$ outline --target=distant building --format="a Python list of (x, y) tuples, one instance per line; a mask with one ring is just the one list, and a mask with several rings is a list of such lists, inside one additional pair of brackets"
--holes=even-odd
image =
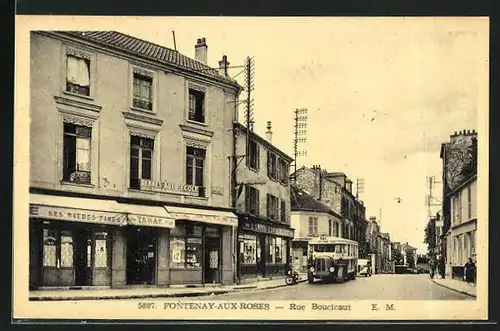
[(294, 228), (295, 234), (293, 242), (293, 262), (297, 268), (307, 271), (307, 253), (308, 243), (310, 239), (322, 235), (342, 237), (342, 216), (337, 213), (324, 204), (320, 202), (307, 193), (296, 186), (292, 184), (291, 191), (291, 227)]
[(344, 225), (342, 230), (343, 232), (342, 237), (354, 240), (359, 243), (359, 257), (367, 257), (364, 251), (367, 222), (365, 217), (366, 209), (363, 202), (357, 199), (352, 192), (352, 182), (344, 173), (338, 172), (329, 172), (322, 170), (320, 166), (314, 166), (311, 168), (303, 167), (298, 169), (296, 173), (292, 175), (298, 187), (303, 190), (316, 199), (328, 206), (334, 211), (342, 216)]

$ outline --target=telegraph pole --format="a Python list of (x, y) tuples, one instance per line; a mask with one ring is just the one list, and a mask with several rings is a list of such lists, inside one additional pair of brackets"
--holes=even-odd
[(362, 178), (357, 178), (356, 183), (356, 196), (357, 200), (359, 197), (359, 193), (363, 193), (364, 191), (364, 179)]
[(245, 118), (247, 130), (246, 149), (246, 154), (248, 158), (249, 152), (249, 147), (251, 132), (253, 132), (253, 126), (254, 122), (253, 117), (253, 100), (251, 97), (251, 93), (254, 89), (254, 58), (247, 57), (245, 61), (245, 89), (247, 93), (246, 102), (245, 114)]
[(294, 183), (296, 180), (297, 162), (299, 156), (307, 156), (307, 151), (303, 145), (307, 140), (307, 122), (308, 116), (307, 118), (308, 109), (304, 108), (294, 109), (294, 139), (293, 143), (294, 149)]
[(440, 203), (437, 203), (433, 202), (437, 200), (437, 199), (433, 197), (433, 192), (435, 184), (440, 183), (442, 182), (436, 181), (434, 176), (428, 176), (427, 179), (429, 191), (428, 196), (427, 194), (426, 204), (428, 208), (428, 218), (432, 217), (432, 206), (441, 206), (440, 201), (437, 201)]

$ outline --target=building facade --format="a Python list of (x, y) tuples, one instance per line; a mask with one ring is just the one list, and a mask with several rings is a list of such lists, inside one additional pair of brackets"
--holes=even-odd
[(477, 176), (474, 176), (466, 181), (449, 194), (451, 202), (451, 225), (450, 234), (447, 241), (447, 249), (448, 255), (446, 267), (446, 273), (454, 278), (463, 279), (463, 269), (469, 258), (476, 262), (476, 242), (477, 220)]
[(320, 166), (314, 166), (311, 168), (303, 167), (297, 170), (293, 177), (298, 187), (329, 207), (343, 218), (342, 237), (359, 242), (359, 254), (360, 258), (367, 256), (364, 250), (367, 223), (365, 213), (366, 208), (363, 203), (354, 196), (352, 192), (352, 181), (348, 179), (344, 173), (330, 173), (325, 170), (322, 170)]
[(236, 269), (235, 240), (238, 221), (231, 206), (229, 157), (232, 153), (232, 124), (235, 117), (235, 105), (242, 87), (226, 75), (225, 57), (220, 72), (207, 66), (207, 46), (204, 38), (197, 41), (195, 48), (195, 60), (162, 46), (116, 32), (47, 32), (31, 33), (30, 161), (30, 288), (99, 286), (118, 287), (145, 285), (167, 286), (173, 284), (234, 283)]
[(289, 167), (293, 159), (272, 144), (272, 133), (269, 121), (266, 140), (238, 122), (233, 125), (235, 145), (233, 163), (234, 201), (239, 219), (237, 252), (238, 260), (238, 277), (240, 281), (264, 277), (269, 278), (285, 274), (290, 263), (291, 245), (294, 234), (294, 230), (290, 226), (290, 196)]
[[(463, 278), (463, 265), (469, 257), (475, 259), (475, 252), (470, 251), (471, 247), (475, 249), (476, 203), (477, 150), (477, 132), (473, 130), (462, 130), (451, 135), (449, 141), (442, 144), (440, 155), (442, 162), (442, 175), (443, 189), (442, 218), (443, 222), (441, 240), (442, 254), (445, 259), (445, 277)], [(471, 255), (464, 258), (465, 253)]]
[(315, 199), (304, 191), (292, 184), (291, 189), (291, 227), (294, 228), (293, 251), (292, 255), (293, 259), (294, 268), (303, 272), (307, 272), (308, 250), (308, 243), (311, 238), (319, 237), (321, 235), (343, 237), (342, 222), (342, 216), (333, 211), (329, 207)]

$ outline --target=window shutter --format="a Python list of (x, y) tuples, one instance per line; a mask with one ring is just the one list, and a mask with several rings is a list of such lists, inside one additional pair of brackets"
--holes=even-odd
[(270, 199), (270, 195), (268, 192), (267, 197), (267, 217), (270, 217), (271, 206)]
[(255, 194), (256, 204), (256, 209), (255, 213), (256, 215), (260, 215), (260, 193), (258, 189), (256, 189), (254, 190)]
[(260, 147), (255, 140), (255, 154), (256, 152), (255, 159), (255, 169), (258, 170), (260, 169)]
[(250, 211), (250, 189), (248, 185), (245, 185), (245, 211), (248, 212)]
[(271, 162), (271, 154), (269, 150), (267, 153), (267, 170), (268, 176), (271, 176), (271, 166), (270, 168)]

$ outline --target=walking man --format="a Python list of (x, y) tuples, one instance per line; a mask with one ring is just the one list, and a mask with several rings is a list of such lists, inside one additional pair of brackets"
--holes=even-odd
[(464, 277), (468, 284), (474, 286), (475, 284), (476, 266), (471, 257), (465, 265), (464, 268)]

